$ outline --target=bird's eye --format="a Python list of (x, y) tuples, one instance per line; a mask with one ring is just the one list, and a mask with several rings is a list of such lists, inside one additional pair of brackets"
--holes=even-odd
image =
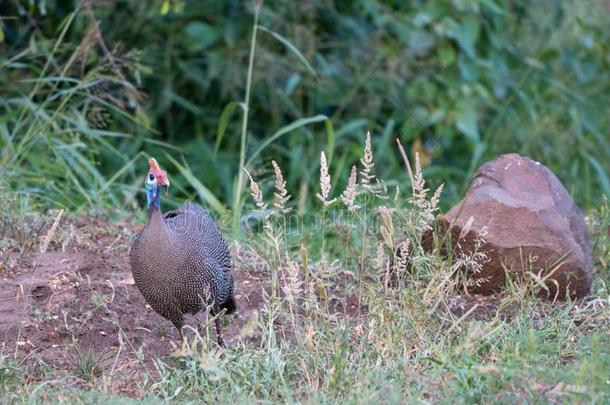
[(150, 181), (154, 181), (155, 179), (155, 177), (153, 173), (150, 173), (149, 175), (149, 179)]

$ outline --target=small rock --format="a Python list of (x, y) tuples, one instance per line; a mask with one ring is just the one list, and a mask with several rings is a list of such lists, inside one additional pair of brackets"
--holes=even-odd
[(469, 290), (474, 293), (489, 294), (497, 292), (505, 286), (505, 271), (520, 279), (527, 271), (541, 276), (549, 290), (548, 298), (565, 298), (568, 291), (571, 298), (583, 297), (590, 292), (593, 272), (590, 244), (583, 215), (556, 176), (545, 166), (517, 154), (507, 154), (499, 157), (481, 166), (475, 175), (464, 199), (444, 215), (438, 218), (440, 233), (437, 237), (439, 243), (435, 245), (433, 234), (429, 232), (422, 237), (424, 246), (429, 252), (440, 245), (442, 253), (447, 254), (449, 245), (445, 230), (450, 230), (453, 259), (470, 256), (477, 248), (487, 256), (487, 260), (480, 260), (480, 268), (470, 273)]

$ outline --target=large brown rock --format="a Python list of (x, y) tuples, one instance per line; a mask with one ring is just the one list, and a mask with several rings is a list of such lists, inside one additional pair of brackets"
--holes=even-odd
[[(583, 297), (590, 292), (593, 270), (590, 245), (583, 215), (556, 176), (544, 165), (517, 154), (507, 154), (499, 157), (481, 166), (474, 176), (465, 198), (446, 214), (437, 219), (440, 231), (434, 239), (431, 233), (424, 235), (424, 246), (428, 249), (440, 248), (446, 255), (451, 249), (454, 259), (465, 258), (475, 250), (479, 238), (479, 250), (485, 253), (487, 259), (478, 258), (481, 267), (469, 270), (469, 290), (474, 293), (489, 294), (501, 290), (505, 285), (505, 274), (511, 274), (522, 281), (527, 271), (537, 275), (547, 284), (549, 298)], [(482, 238), (486, 243), (480, 244)]]

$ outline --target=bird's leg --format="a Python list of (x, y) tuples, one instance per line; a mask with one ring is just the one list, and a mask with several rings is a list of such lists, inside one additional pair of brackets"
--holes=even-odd
[(225, 344), (224, 340), (222, 336), (221, 328), (220, 319), (217, 314), (217, 316), (215, 318), (215, 324), (217, 337), (217, 341), (219, 346), (224, 348), (226, 347)]
[(170, 320), (177, 329), (179, 333), (181, 341), (182, 340), (184, 340), (184, 336), (183, 331), (182, 329), (184, 325), (184, 321), (182, 315), (179, 316), (181, 317), (174, 317), (174, 318)]

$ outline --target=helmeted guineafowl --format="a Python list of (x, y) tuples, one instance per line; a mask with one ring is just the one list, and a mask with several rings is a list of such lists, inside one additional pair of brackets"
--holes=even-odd
[(183, 315), (187, 313), (194, 314), (209, 305), (215, 318), (218, 343), (224, 345), (218, 316), (224, 309), (229, 314), (236, 309), (233, 293), (233, 281), (231, 271), (231, 258), (226, 244), (214, 221), (206, 210), (193, 203), (186, 202), (177, 210), (162, 215), (160, 208), (160, 192), (169, 186), (167, 175), (159, 166), (154, 158), (150, 158), (145, 183), (148, 205), (148, 223), (137, 235), (132, 244), (130, 254), (130, 262), (135, 284), (151, 307), (158, 313), (172, 322), (182, 335)]

